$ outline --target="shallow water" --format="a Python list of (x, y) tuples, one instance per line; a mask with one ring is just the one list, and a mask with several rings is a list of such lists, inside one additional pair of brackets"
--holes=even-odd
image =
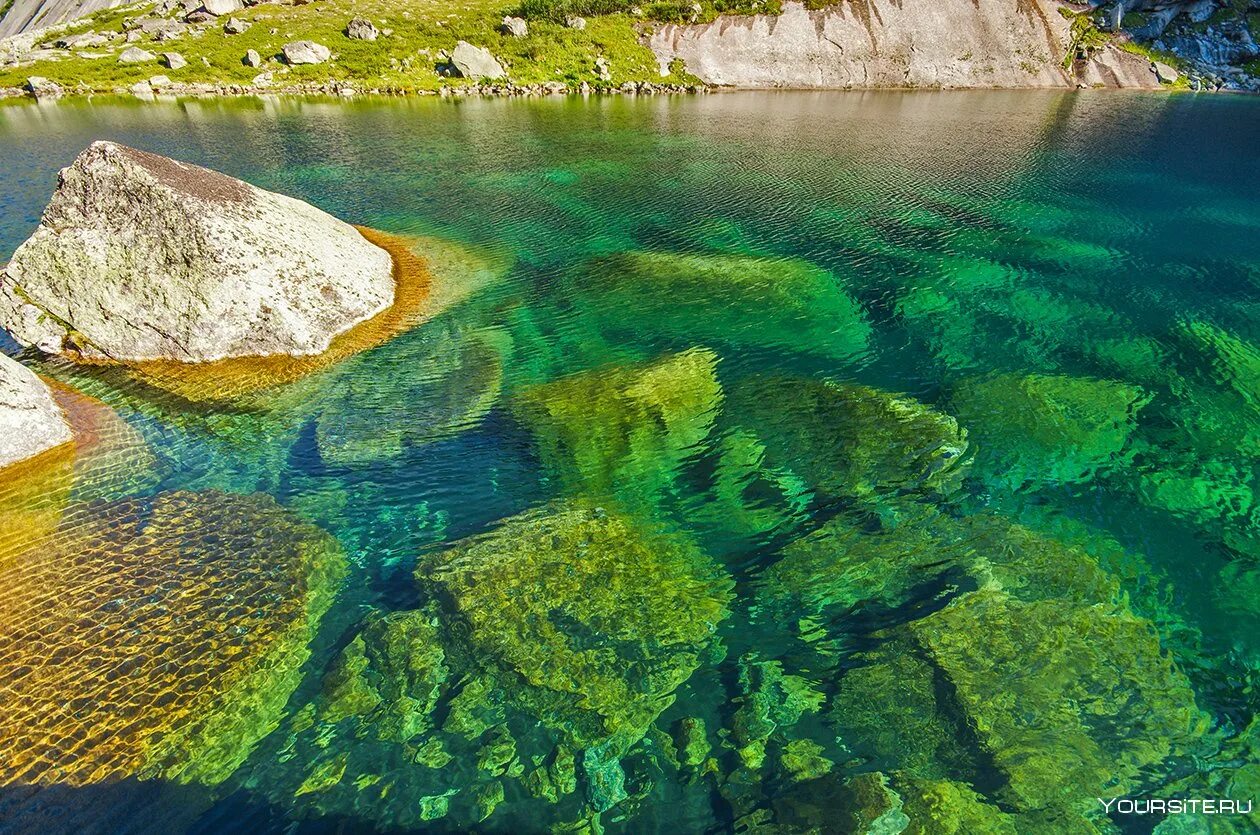
[[(440, 314), (387, 343), (291, 384), (223, 399), (178, 396), (121, 371), (84, 369), (24, 356), (49, 377), (97, 400), (63, 401), (97, 421), (96, 445), (0, 485), (0, 572), (9, 591), (0, 605), (0, 831), (599, 831), (889, 831), (1150, 832), (1161, 816), (1103, 815), (1096, 796), (1254, 798), (1260, 783), (1257, 679), (1260, 668), (1260, 200), (1260, 99), (1053, 93), (792, 94), (526, 102), (72, 104), (0, 107), (0, 255), (29, 235), (63, 165), (99, 137), (210, 166), (411, 241), (447, 298)], [(1256, 826), (1226, 815), (1211, 832)]]

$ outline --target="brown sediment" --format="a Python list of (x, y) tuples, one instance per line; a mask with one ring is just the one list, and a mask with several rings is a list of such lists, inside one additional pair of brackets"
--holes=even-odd
[(404, 238), (364, 227), (356, 227), (365, 239), (387, 251), (393, 260), (395, 301), (389, 308), (335, 337), (327, 351), (313, 356), (274, 356), (233, 358), (203, 363), (187, 363), (174, 360), (160, 360), (123, 363), (136, 380), (195, 402), (223, 401), (294, 381), (387, 341), (412, 328), (432, 315), (434, 306), (430, 301), (431, 273), (424, 260), (413, 252), (410, 243)]
[(76, 442), (69, 441), (24, 460), (0, 469), (0, 570), (6, 565), (12, 556), (42, 541), (56, 529), (71, 495), (76, 455)]

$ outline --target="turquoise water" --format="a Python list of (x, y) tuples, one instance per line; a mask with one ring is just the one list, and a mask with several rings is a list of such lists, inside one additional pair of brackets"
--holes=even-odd
[[(1260, 101), (1253, 98), (1043, 93), (789, 94), (577, 101), (100, 104), (0, 108), (0, 254), (30, 234), (64, 164), (102, 137), (221, 170), (410, 241), (451, 297), (436, 316), (389, 342), (287, 386), (206, 402), (169, 393), (119, 372), (23, 356), (47, 375), (114, 408), (114, 459), (11, 500), (36, 520), (9, 539), (0, 574), (38, 579), (42, 595), (9, 594), (0, 615), (11, 637), (0, 650), (0, 744), (44, 753), (1, 773), (0, 831), (584, 831), (1255, 832), (1257, 817), (1105, 814), (1096, 797), (1254, 799), (1260, 787), (1260, 512), (1255, 495), (1260, 409)], [(66, 647), (94, 658), (119, 650), (170, 691), (127, 708), (125, 728), (98, 718), (140, 672), (125, 663), (56, 676)], [(89, 615), (47, 616), (50, 582), (69, 600), (94, 588)], [(98, 769), (96, 758), (137, 727), (162, 729)], [(228, 624), (243, 647), (276, 646), (262, 662), (206, 626)], [(38, 705), (79, 699), (66, 719)], [(234, 717), (184, 734), (208, 713)], [(36, 689), (27, 668), (52, 670)], [(236, 683), (251, 663), (262, 679)]]

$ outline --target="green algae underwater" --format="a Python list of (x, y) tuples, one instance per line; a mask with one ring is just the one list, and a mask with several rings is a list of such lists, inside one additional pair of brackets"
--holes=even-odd
[(0, 107), (0, 252), (11, 252), (31, 231), (62, 167), (92, 140), (106, 138), (221, 170), (405, 240), (428, 264), (440, 311), (385, 343), (285, 385), (197, 399), (125, 373), (21, 355), (53, 382), (82, 439), (78, 448), (0, 483), (0, 832), (238, 832), (1242, 833), (1260, 831), (1256, 815), (1143, 815), (1097, 798), (1256, 800), (1260, 778), (1260, 99), (1138, 94), (956, 92), (434, 102), (194, 101), (140, 106), (119, 101)]

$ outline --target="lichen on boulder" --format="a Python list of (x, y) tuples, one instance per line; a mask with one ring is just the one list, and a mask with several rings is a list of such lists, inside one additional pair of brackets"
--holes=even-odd
[(675, 689), (698, 667), (719, 623), (726, 617), (732, 582), (684, 539), (644, 529), (635, 521), (578, 503), (561, 503), (511, 518), (489, 534), (464, 541), (421, 562), (416, 571), (420, 583), (442, 601), (444, 610), (460, 625), (452, 633), (463, 637), (463, 654), (480, 665), (517, 708), (571, 737), (580, 748), (611, 742), (619, 752), (643, 736), (651, 722), (673, 701)]
[(327, 534), (295, 519), (265, 496), (181, 492), (86, 505), (74, 514), (74, 520), (21, 559), (0, 566), (7, 598), (0, 617), (0, 663), (11, 672), (0, 684), (0, 748), (7, 752), (0, 765), (0, 783), (83, 785), (132, 778), (213, 785), (222, 781), (244, 760), (256, 742), (279, 724), (284, 705), (297, 685), (313, 632), (336, 592), (344, 566), (340, 549)]
[[(640, 337), (646, 331), (674, 339), (757, 348), (812, 351), (833, 360), (856, 361), (865, 356), (871, 328), (860, 305), (845, 291), (839, 278), (822, 268), (798, 259), (765, 259), (734, 255), (688, 255), (653, 252), (630, 252), (605, 257), (583, 265), (574, 281), (575, 292), (582, 294), (585, 310), (598, 317), (606, 331)], [(625, 311), (634, 310), (636, 315), (628, 318)]]
[(394, 294), (391, 257), (348, 225), (301, 201), (262, 190), (222, 174), (110, 142), (95, 142), (66, 169), (35, 233), (18, 248), (0, 278), (0, 323), (19, 341), (50, 353), (66, 353), (90, 360), (174, 360), (200, 363), (231, 357), (320, 354), (337, 335), (392, 305)]

